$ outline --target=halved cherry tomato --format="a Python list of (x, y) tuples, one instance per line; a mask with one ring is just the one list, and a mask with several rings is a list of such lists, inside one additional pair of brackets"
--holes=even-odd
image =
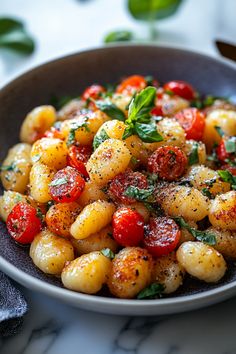
[(186, 138), (189, 139), (197, 140), (198, 141), (202, 139), (205, 125), (205, 115), (200, 111), (196, 108), (187, 108), (177, 113), (176, 112), (175, 118), (180, 124), (182, 126), (186, 133)]
[(84, 188), (85, 184), (84, 180), (76, 169), (69, 166), (58, 171), (55, 175), (50, 185), (50, 193), (54, 201), (62, 203), (67, 202), (72, 202), (79, 198)]
[(185, 154), (179, 147), (173, 146), (161, 146), (149, 157), (148, 162), (148, 170), (152, 173), (157, 173), (159, 177), (164, 179), (168, 181), (173, 181), (177, 179), (182, 176), (186, 167), (187, 163), (187, 158)]
[(148, 184), (146, 176), (139, 172), (135, 172), (131, 170), (127, 170), (123, 173), (121, 173), (116, 176), (111, 182), (108, 192), (109, 196), (114, 200), (121, 202), (125, 204), (131, 204), (136, 202), (136, 199), (125, 195), (125, 192), (129, 186), (132, 186), (137, 187), (141, 189), (146, 189), (148, 186)]
[(116, 93), (125, 94), (133, 94), (138, 91), (138, 92), (145, 88), (147, 85), (147, 83), (144, 77), (139, 75), (132, 75), (122, 81), (118, 86), (116, 90)]
[(173, 219), (166, 217), (157, 217), (151, 218), (147, 229), (147, 233), (144, 237), (143, 243), (145, 248), (154, 256), (159, 257), (171, 253), (177, 246), (179, 242), (181, 234), (180, 230), (178, 226)]
[(18, 202), (13, 208), (8, 216), (6, 223), (7, 229), (12, 238), (16, 241), (22, 244), (26, 244), (31, 243), (36, 235), (40, 232), (42, 225), (41, 220), (37, 217), (37, 213), (36, 209), (32, 206), (28, 204), (23, 202)]
[(163, 87), (165, 91), (170, 91), (179, 96), (187, 100), (193, 100), (195, 96), (195, 93), (193, 87), (185, 81), (175, 80), (176, 81), (171, 81), (166, 83)]
[(64, 136), (63, 135), (60, 131), (61, 130), (56, 129), (55, 127), (51, 127), (49, 131), (48, 129), (44, 134), (43, 137), (51, 138), (55, 138), (59, 139), (64, 140)]
[(73, 145), (69, 148), (68, 153), (68, 159), (67, 161), (69, 166), (70, 166), (77, 169), (77, 171), (83, 175), (84, 177), (88, 178), (89, 176), (86, 169), (85, 164), (88, 160), (92, 153), (92, 148), (89, 146), (77, 146)]
[(115, 212), (113, 216), (113, 236), (116, 241), (121, 245), (125, 247), (132, 246), (136, 246), (143, 240), (144, 234), (144, 220), (142, 216), (138, 212), (126, 207), (122, 207)]
[(102, 93), (104, 93), (106, 91), (104, 87), (100, 85), (96, 84), (94, 84), (85, 89), (85, 90), (82, 95), (82, 99), (85, 101), (89, 99), (93, 99), (96, 100), (100, 98)]

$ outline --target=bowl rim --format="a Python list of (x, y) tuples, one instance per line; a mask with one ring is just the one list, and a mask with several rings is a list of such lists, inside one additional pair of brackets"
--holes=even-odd
[[(115, 308), (121, 306), (126, 309), (128, 314), (138, 307), (143, 309), (152, 308), (158, 309), (181, 305), (185, 305), (187, 309), (204, 306), (204, 303), (212, 302), (217, 302), (228, 298), (236, 292), (236, 280), (224, 285), (198, 293), (176, 297), (156, 299), (146, 301), (135, 299), (126, 299), (112, 298), (101, 296), (85, 294), (77, 292), (48, 283), (40, 279), (36, 278), (24, 271), (19, 269), (0, 255), (0, 269), (14, 280), (29, 288), (52, 296), (57, 298), (69, 300), (75, 304), (77, 300), (80, 301), (80, 305), (84, 303), (88, 309), (89, 304), (106, 305), (110, 305)], [(79, 55), (84, 54), (92, 55), (94, 52), (110, 50), (111, 48), (120, 49), (129, 47), (150, 48), (158, 49), (161, 51), (167, 50), (195, 56), (209, 60), (215, 63), (224, 65), (236, 71), (236, 63), (228, 59), (207, 55), (200, 52), (173, 46), (161, 46), (153, 44), (139, 44), (133, 43), (129, 44), (125, 44), (112, 44), (83, 50), (67, 55), (61, 56), (52, 60), (48, 60), (39, 65), (34, 66), (14, 78), (9, 80), (4, 86), (0, 88), (0, 97), (2, 92), (9, 89), (16, 84), (36, 71), (44, 68), (64, 60), (68, 60)], [(219, 298), (220, 294), (224, 294), (223, 298)], [(192, 306), (197, 301), (198, 305)], [(170, 311), (163, 311), (165, 313)], [(181, 311), (184, 311), (182, 307)]]

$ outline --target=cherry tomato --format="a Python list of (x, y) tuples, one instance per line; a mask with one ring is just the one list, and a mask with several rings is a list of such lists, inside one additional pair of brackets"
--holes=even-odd
[(159, 177), (164, 179), (168, 181), (173, 181), (177, 179), (182, 176), (186, 167), (187, 163), (187, 158), (185, 154), (179, 147), (173, 146), (161, 146), (149, 157), (148, 162), (148, 170), (152, 173), (158, 173)]
[(59, 130), (54, 127), (51, 127), (49, 131), (48, 129), (44, 134), (43, 137), (51, 138), (55, 138), (59, 139), (64, 140), (64, 136), (63, 135)]
[(106, 91), (104, 87), (100, 85), (94, 84), (85, 89), (85, 90), (82, 95), (82, 99), (85, 101), (92, 98), (92, 99), (96, 100), (100, 98), (102, 93), (104, 93)]
[(89, 176), (86, 169), (85, 164), (88, 160), (92, 153), (92, 148), (89, 146), (77, 146), (73, 145), (69, 148), (68, 153), (68, 157), (67, 162), (68, 160), (68, 165), (74, 168), (86, 178), (90, 177)]
[(116, 93), (125, 94), (132, 94), (143, 89), (147, 86), (147, 83), (144, 77), (139, 75), (132, 75), (122, 81), (118, 86), (116, 90)]
[(138, 212), (126, 207), (122, 207), (115, 212), (113, 216), (113, 236), (116, 241), (121, 245), (125, 247), (132, 246), (136, 246), (143, 240), (144, 234), (144, 220), (142, 216)]
[(163, 87), (165, 91), (170, 91), (179, 96), (187, 100), (193, 100), (195, 96), (195, 93), (193, 87), (189, 84), (187, 82), (181, 81), (175, 80), (177, 81), (171, 81), (166, 83)]
[(146, 176), (139, 172), (134, 172), (131, 170), (127, 170), (123, 173), (121, 173), (116, 176), (112, 181), (108, 190), (108, 193), (112, 199), (121, 202), (125, 204), (131, 204), (136, 202), (136, 199), (125, 195), (125, 192), (129, 186), (133, 186), (137, 187), (141, 189), (146, 189), (148, 186), (148, 184)]
[(187, 108), (175, 114), (175, 119), (178, 121), (185, 131), (186, 133), (186, 138), (189, 139), (197, 140), (198, 141), (202, 139), (205, 125), (205, 115), (196, 108)]
[(161, 105), (158, 105), (151, 110), (151, 115), (156, 116), (164, 116), (163, 110)]
[(144, 237), (144, 241), (143, 242), (144, 246), (152, 255), (157, 257), (169, 254), (171, 252), (176, 248), (178, 244), (180, 239), (181, 233), (178, 226), (173, 219), (166, 217), (157, 217), (151, 218), (147, 229), (147, 233)]
[(55, 175), (50, 185), (50, 193), (54, 201), (62, 203), (65, 202), (72, 202), (79, 198), (84, 188), (85, 184), (84, 180), (76, 169), (69, 166), (58, 171)]
[(41, 220), (37, 216), (37, 212), (35, 208), (28, 204), (23, 202), (19, 202), (14, 206), (12, 210), (8, 216), (6, 223), (7, 229), (12, 238), (16, 241), (22, 244), (26, 244), (31, 243), (36, 235), (40, 232), (42, 225)]

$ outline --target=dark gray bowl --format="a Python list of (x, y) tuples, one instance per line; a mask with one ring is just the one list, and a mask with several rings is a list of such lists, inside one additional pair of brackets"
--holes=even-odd
[[(80, 94), (85, 87), (95, 82), (100, 83), (115, 82), (124, 76), (136, 73), (146, 75), (152, 75), (160, 81), (164, 82), (173, 79), (181, 79), (190, 82), (199, 92), (228, 97), (236, 94), (236, 70), (234, 65), (226, 62), (188, 51), (154, 46), (128, 45), (130, 46), (112, 46), (83, 52), (53, 61), (38, 67), (21, 76), (2, 89), (0, 93), (0, 142), (1, 140), (0, 159), (4, 157), (9, 147), (18, 141), (18, 134), (21, 123), (27, 112), (39, 105), (49, 103), (52, 96), (73, 95)], [(114, 314), (139, 315), (151, 315), (172, 313), (197, 308), (223, 300), (236, 293), (236, 266), (231, 264), (226, 276), (219, 284), (208, 285), (190, 278), (179, 291), (171, 297), (158, 300), (125, 300), (80, 294), (62, 288), (60, 281), (44, 274), (33, 265), (28, 254), (28, 249), (20, 247), (9, 238), (4, 224), (0, 222), (0, 269), (25, 286), (48, 294), (82, 308)]]

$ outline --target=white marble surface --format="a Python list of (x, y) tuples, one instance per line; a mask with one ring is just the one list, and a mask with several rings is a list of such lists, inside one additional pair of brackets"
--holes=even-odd
[[(30, 307), (21, 332), (15, 336), (4, 340), (0, 338), (0, 354), (83, 354), (125, 354), (236, 354), (235, 330), (236, 326), (236, 299), (199, 311), (166, 317), (141, 318), (119, 317), (90, 313), (70, 307), (50, 298), (22, 288), (22, 290), (29, 302)], [(37, 40), (37, 50), (30, 58), (24, 58), (0, 52), (0, 86), (21, 72), (29, 68), (52, 58), (87, 48), (101, 45), (103, 36), (107, 31), (118, 28), (126, 28), (135, 30), (141, 38), (145, 38), (147, 33), (146, 26), (132, 20), (125, 10), (125, 0), (91, 0), (85, 3), (77, 0), (0, 0), (0, 16), (5, 15), (18, 16), (26, 21), (29, 29)], [(158, 44), (172, 45), (194, 49), (212, 55), (217, 55), (212, 41), (217, 37), (231, 41), (235, 40), (236, 26), (235, 16), (236, 10), (236, 0), (186, 0), (177, 16), (159, 24), (159, 33)]]

